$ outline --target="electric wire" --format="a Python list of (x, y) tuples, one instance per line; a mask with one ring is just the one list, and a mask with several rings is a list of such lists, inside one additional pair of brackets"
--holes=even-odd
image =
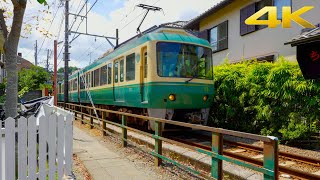
[[(85, 17), (87, 18), (88, 13), (89, 13), (98, 1), (99, 0), (96, 0), (87, 12), (86, 11)], [(74, 31), (77, 32), (78, 31), (84, 19), (83, 17), (81, 20), (81, 21), (78, 26), (76, 30)], [(75, 33), (72, 39), (74, 39), (76, 35)], [(70, 29), (71, 31), (71, 28)]]
[[(55, 13), (53, 18), (50, 24), (49, 28), (47, 32), (49, 32), (55, 19), (59, 9), (60, 9), (61, 6), (58, 5), (58, 6)], [(38, 50), (39, 54), (40, 54), (44, 43), (47, 37), (48, 36), (44, 36), (44, 38), (41, 44), (39, 51)]]
[[(90, 52), (91, 46), (92, 48), (93, 44), (83, 53), (78, 57), (83, 57), (83, 56), (87, 51), (88, 53), (88, 49), (90, 51), (89, 53), (89, 54), (93, 52), (93, 51), (98, 49), (107, 42), (103, 42), (101, 43), (96, 47), (92, 49), (95, 49), (91, 51)], [(143, 12), (139, 14), (133, 19), (121, 28), (119, 31), (120, 32), (129, 25), (136, 20), (138, 20), (136, 19), (145, 13), (146, 12)], [(154, 5), (160, 1), (161, 0), (158, 0), (151, 5)]]

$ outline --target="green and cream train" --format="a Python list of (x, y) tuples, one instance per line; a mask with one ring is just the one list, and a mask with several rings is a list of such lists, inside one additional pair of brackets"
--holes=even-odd
[[(154, 117), (170, 119), (193, 123), (206, 125), (209, 113), (210, 106), (213, 100), (213, 95), (214, 91), (212, 69), (212, 53), (210, 44), (205, 40), (197, 37), (182, 29), (163, 27), (140, 36), (137, 36), (119, 46), (115, 50), (79, 71), (69, 76), (69, 97), (68, 101), (73, 103), (90, 104), (93, 102), (97, 107)], [(58, 100), (63, 102), (63, 82), (59, 85), (58, 96)], [(140, 125), (146, 125), (153, 130), (153, 123), (146, 124), (142, 121), (135, 119), (130, 119)]]

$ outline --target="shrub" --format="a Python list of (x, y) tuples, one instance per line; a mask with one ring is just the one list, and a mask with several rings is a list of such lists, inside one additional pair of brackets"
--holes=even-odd
[(219, 66), (214, 67), (215, 91), (215, 98), (212, 107), (212, 111), (209, 124), (215, 126), (253, 133), (259, 133), (263, 135), (270, 135), (279, 137), (284, 142), (288, 142), (299, 139), (307, 139), (314, 133), (320, 130), (319, 125), (320, 111), (319, 107), (320, 103), (320, 82), (313, 80), (305, 80), (302, 75), (297, 62), (290, 62), (283, 59), (285, 58), (280, 58), (276, 63), (260, 63), (256, 61), (248, 61), (236, 64), (225, 63)]

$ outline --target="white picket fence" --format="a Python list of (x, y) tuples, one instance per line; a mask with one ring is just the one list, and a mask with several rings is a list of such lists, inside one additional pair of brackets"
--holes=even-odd
[(40, 117), (38, 123), (36, 117), (31, 117), (28, 119), (22, 117), (16, 121), (12, 118), (5, 119), (5, 128), (0, 128), (0, 180), (11, 180), (15, 179), (24, 180), (35, 180), (39, 177), (39, 180), (52, 179), (63, 179), (63, 177), (71, 175), (72, 167), (72, 151), (73, 129), (72, 127), (73, 115), (67, 112), (61, 113), (54, 113), (50, 115)]

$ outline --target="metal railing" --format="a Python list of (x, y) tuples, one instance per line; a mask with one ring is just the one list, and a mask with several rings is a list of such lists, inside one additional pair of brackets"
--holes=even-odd
[[(178, 145), (210, 156), (212, 160), (211, 167), (211, 177), (218, 179), (223, 179), (223, 174), (222, 161), (228, 162), (263, 173), (264, 179), (269, 180), (274, 179), (278, 179), (278, 140), (276, 137), (264, 136), (241, 132), (205, 126), (164, 119), (156, 118), (133, 114), (97, 108), (96, 111), (101, 113), (101, 116), (93, 116), (93, 107), (91, 107), (69, 103), (58, 103), (67, 110), (72, 110), (75, 114), (75, 118), (80, 120), (83, 125), (85, 122), (84, 116), (91, 118), (89, 124), (91, 129), (96, 127), (103, 131), (103, 135), (107, 135), (107, 129), (106, 124), (116, 125), (122, 129), (122, 146), (126, 147), (128, 142), (127, 135), (128, 130), (153, 138), (155, 142), (153, 151), (149, 151), (155, 158), (155, 165), (160, 167), (162, 160), (163, 160), (185, 168), (193, 173), (200, 175), (201, 173), (195, 170), (185, 166), (167, 157), (162, 154), (162, 141)], [(264, 143), (263, 150), (263, 167), (262, 167), (232, 158), (223, 154), (223, 135), (227, 135), (261, 141)], [(163, 123), (205, 131), (212, 133), (212, 150), (210, 151), (163, 137), (162, 134), (162, 123)], [(141, 119), (147, 121), (155, 121), (155, 130), (153, 135), (149, 133), (129, 127), (127, 125), (126, 117), (132, 117)], [(121, 115), (121, 124), (107, 120), (110, 113), (113, 114)], [(102, 122), (102, 127), (94, 125), (94, 119), (98, 120)], [(89, 111), (89, 114), (88, 114), (83, 111)], [(79, 119), (78, 114), (82, 116)]]

